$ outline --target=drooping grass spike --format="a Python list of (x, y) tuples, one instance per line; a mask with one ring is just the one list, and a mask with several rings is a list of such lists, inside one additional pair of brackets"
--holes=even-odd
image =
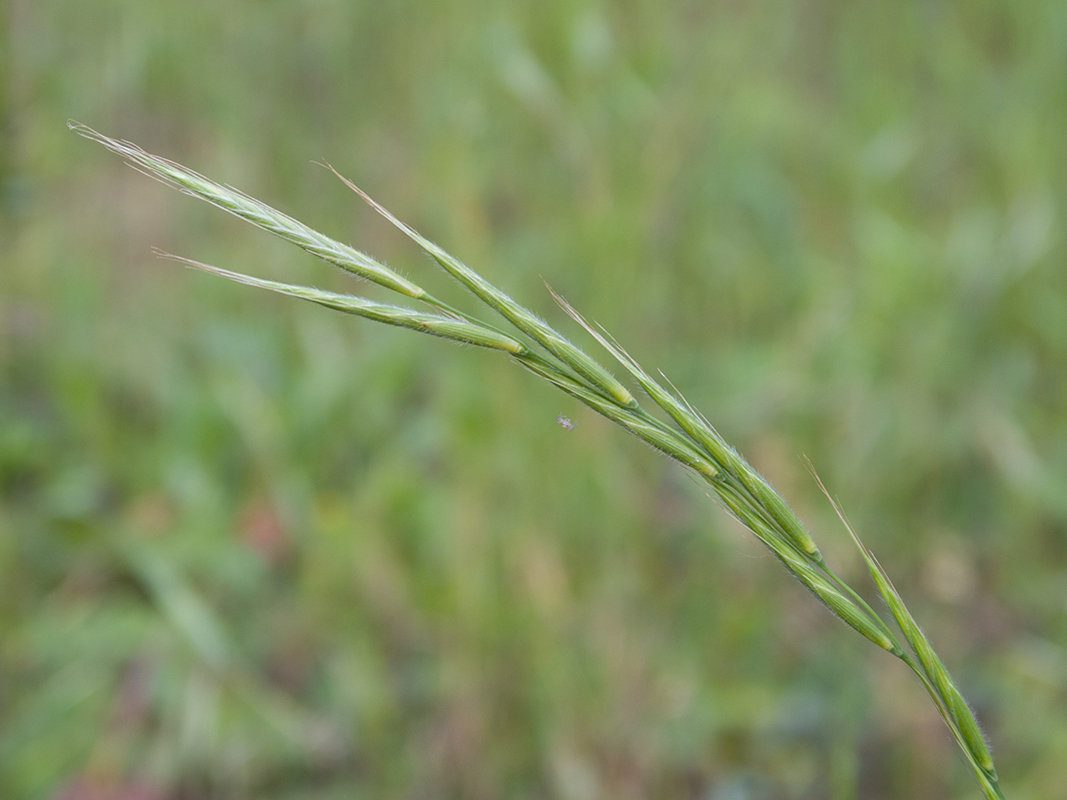
[(256, 200), (129, 143), (115, 140), (72, 122), (72, 130), (107, 147), (147, 174), (245, 219), (354, 274), (433, 307), (429, 313), (363, 298), (256, 278), (172, 256), (165, 256), (230, 280), (307, 300), (336, 310), (500, 352), (695, 473), (709, 484), (721, 504), (769, 548), (788, 571), (843, 621), (873, 643), (905, 662), (917, 674), (961, 749), (988, 800), (1003, 800), (991, 753), (974, 716), (952, 678), (873, 554), (863, 545), (831, 497), (834, 506), (864, 558), (877, 589), (888, 606), (911, 651), (905, 651), (887, 625), (860, 595), (830, 570), (809, 532), (782, 498), (678, 392), (670, 392), (650, 376), (607, 333), (590, 325), (567, 303), (552, 292), (564, 310), (610, 352), (670, 419), (670, 423), (644, 410), (628, 389), (598, 362), (533, 313), (457, 259), (401, 221), (345, 179), (341, 179), (422, 248), (455, 279), (516, 329), (509, 334), (432, 296), (419, 286), (355, 249), (339, 243)]

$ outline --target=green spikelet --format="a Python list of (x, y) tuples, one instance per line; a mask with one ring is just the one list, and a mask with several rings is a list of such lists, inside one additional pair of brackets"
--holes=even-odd
[(637, 404), (630, 392), (601, 365), (528, 310), (463, 263), (401, 221), (352, 183), (334, 171), (339, 178), (385, 218), (415, 242), (449, 273), (488, 305), (595, 386), (619, 405), (632, 408)]
[(612, 340), (595, 329), (568, 303), (548, 287), (558, 304), (622, 364), (649, 395), (679, 426), (695, 442), (726, 472), (736, 477), (741, 484), (769, 513), (789, 539), (816, 564), (822, 564), (823, 560), (816, 543), (795, 514), (762, 477), (758, 475), (738, 453), (726, 443), (708, 423), (692, 411), (688, 405), (665, 389), (639, 366), (635, 360)]
[(408, 328), (464, 343), (503, 351), (515, 355), (523, 354), (527, 350), (523, 344), (492, 329), (438, 314), (419, 312), (404, 307), (380, 303), (356, 296), (339, 294), (318, 289), (261, 279), (157, 251), (160, 256), (239, 283), (310, 301), (325, 307), (392, 325)]

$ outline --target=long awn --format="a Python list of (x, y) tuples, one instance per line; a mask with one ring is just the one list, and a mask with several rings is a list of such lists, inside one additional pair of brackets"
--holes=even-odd
[(607, 332), (593, 326), (555, 292), (551, 293), (562, 309), (596, 339), (670, 419), (673, 425), (647, 411), (624, 385), (587, 353), (469, 267), (398, 219), (341, 175), (337, 176), (434, 259), (448, 273), (515, 329), (510, 332), (460, 311), (369, 256), (324, 235), (231, 187), (220, 185), (172, 161), (148, 153), (132, 143), (110, 138), (72, 121), (68, 127), (125, 158), (133, 167), (190, 195), (198, 197), (296, 245), (319, 258), (429, 307), (429, 311), (371, 301), (360, 297), (260, 279), (167, 254), (160, 255), (234, 281), (315, 302), (329, 308), (504, 353), (526, 368), (686, 467), (708, 483), (723, 507), (762, 541), (793, 576), (838, 617), (864, 637), (906, 663), (926, 688), (988, 800), (1003, 800), (989, 746), (959, 689), (872, 552), (862, 543), (835, 501), (830, 500), (866, 562), (878, 592), (889, 608), (907, 647), (861, 596), (830, 569), (809, 532), (781, 496), (760, 476), (676, 390), (670, 391), (644, 371)]

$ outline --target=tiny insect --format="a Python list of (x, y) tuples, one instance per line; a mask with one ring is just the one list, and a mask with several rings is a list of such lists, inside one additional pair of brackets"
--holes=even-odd
[(573, 422), (568, 418), (561, 413), (557, 416), (557, 421), (559, 425), (568, 430), (573, 430), (577, 427), (578, 423)]

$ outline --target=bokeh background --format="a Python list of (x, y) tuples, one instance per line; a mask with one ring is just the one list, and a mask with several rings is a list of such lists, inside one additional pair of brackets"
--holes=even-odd
[(899, 586), (982, 718), (1010, 800), (1059, 799), (1067, 782), (1067, 302), (1064, 231), (1067, 171), (1067, 5), (1057, 0), (712, 2), (244, 0), (4, 0), (0, 23), (0, 796), (17, 800), (196, 800), (212, 798), (626, 798), (931, 800), (980, 796), (937, 714), (906, 668), (832, 618), (676, 467), (502, 358), (239, 287), (152, 258), (151, 245), (253, 274), (384, 296), (241, 222), (143, 177), (64, 126), (71, 117), (229, 183), (379, 257), (472, 311), (471, 299), (312, 160), (327, 159), (401, 216), (584, 342), (549, 298), (541, 277), (614, 333), (648, 368), (661, 368), (796, 506), (841, 574), (866, 588), (863, 568), (799, 458), (808, 455)]

